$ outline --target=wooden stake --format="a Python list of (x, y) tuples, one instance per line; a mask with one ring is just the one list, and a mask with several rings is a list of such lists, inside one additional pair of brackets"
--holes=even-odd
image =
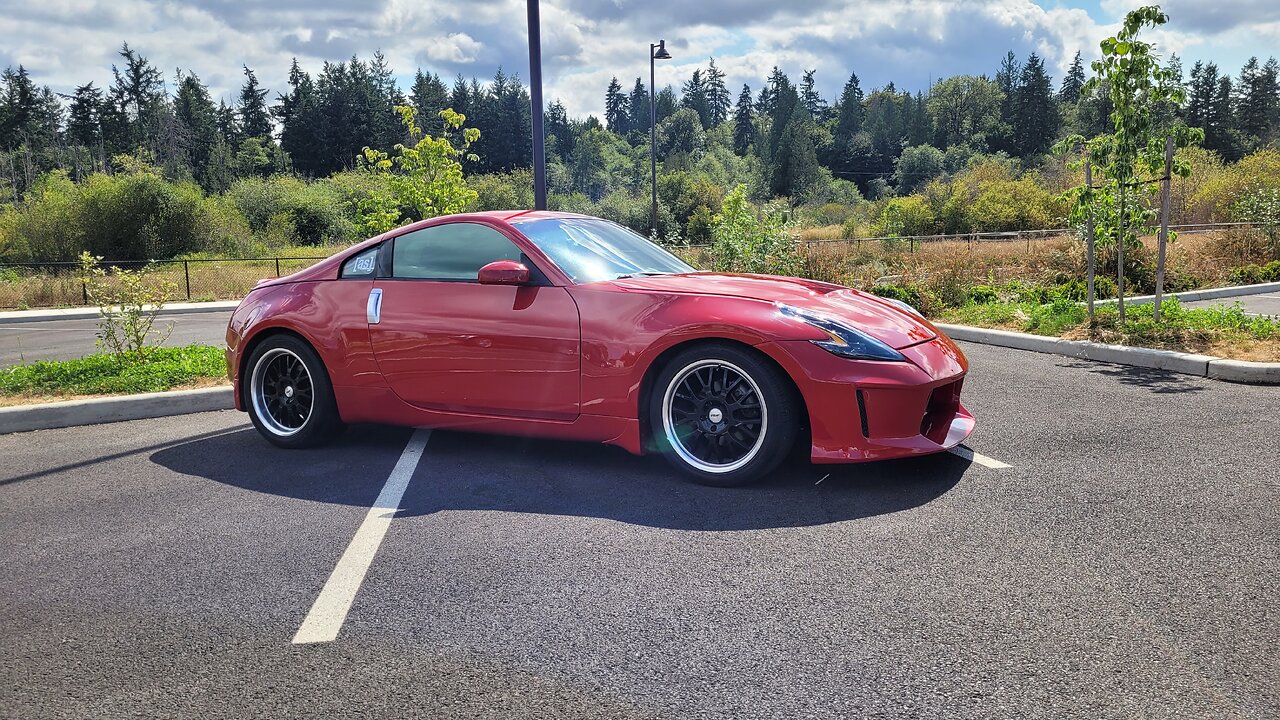
[(1174, 148), (1174, 143), (1172, 137), (1166, 137), (1164, 171), (1161, 188), (1161, 205), (1160, 228), (1158, 239), (1158, 252), (1155, 297), (1153, 313), (1153, 319), (1159, 322), (1162, 303), (1166, 261), (1166, 251), (1171, 200), (1171, 176)]
[(1092, 186), (1092, 176), (1091, 161), (1086, 157), (1084, 165), (1085, 183), (1091, 196), (1086, 217), (1087, 276), (1087, 300), (1089, 323), (1092, 328), (1095, 317), (1095, 279), (1096, 265)]

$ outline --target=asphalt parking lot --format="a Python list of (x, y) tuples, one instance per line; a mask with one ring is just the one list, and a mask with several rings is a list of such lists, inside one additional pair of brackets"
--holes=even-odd
[[(656, 460), (601, 446), (431, 432), (394, 513), (368, 512), (402, 459), (411, 430), (354, 427), (333, 448), (293, 453), (272, 448), (234, 411), (0, 437), (0, 613), (0, 716), (18, 718), (182, 717), (1159, 718), (1272, 718), (1280, 715), (1280, 445), (1275, 434), (1280, 388), (1255, 387), (966, 344), (973, 366), (964, 397), (980, 423), (971, 448), (1010, 466), (997, 470), (951, 454), (864, 466), (822, 467), (793, 462), (762, 485), (726, 490), (686, 484)], [(386, 530), (349, 607), (332, 642), (293, 643), (369, 515)]]

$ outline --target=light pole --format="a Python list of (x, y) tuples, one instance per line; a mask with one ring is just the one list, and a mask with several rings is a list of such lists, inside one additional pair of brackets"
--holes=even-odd
[(651, 72), (650, 95), (651, 125), (650, 129), (651, 143), (651, 234), (656, 234), (657, 212), (656, 156), (656, 98), (655, 75), (655, 61), (668, 59), (672, 57), (665, 48), (665, 40), (660, 40), (658, 44), (650, 44), (650, 68)]
[(530, 65), (531, 120), (532, 130), (532, 155), (534, 174), (534, 184), (535, 210), (545, 210), (547, 206), (545, 166), (545, 139), (543, 125), (543, 107), (540, 36), (539, 0), (527, 0)]

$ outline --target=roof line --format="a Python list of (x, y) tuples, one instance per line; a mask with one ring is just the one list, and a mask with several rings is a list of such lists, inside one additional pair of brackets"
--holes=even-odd
[(508, 222), (523, 215), (531, 213), (537, 210), (525, 210), (516, 213), (508, 216), (503, 220)]

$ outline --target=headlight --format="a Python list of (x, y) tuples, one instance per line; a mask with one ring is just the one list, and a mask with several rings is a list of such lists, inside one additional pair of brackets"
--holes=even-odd
[(890, 303), (908, 313), (923, 319), (924, 317), (922, 313), (913, 306), (903, 301), (893, 298), (877, 296), (881, 300)]
[(905, 361), (905, 357), (883, 342), (836, 320), (810, 311), (778, 303), (779, 311), (784, 315), (805, 323), (827, 335), (828, 339), (811, 341), (817, 345), (836, 355), (847, 358), (882, 361)]

